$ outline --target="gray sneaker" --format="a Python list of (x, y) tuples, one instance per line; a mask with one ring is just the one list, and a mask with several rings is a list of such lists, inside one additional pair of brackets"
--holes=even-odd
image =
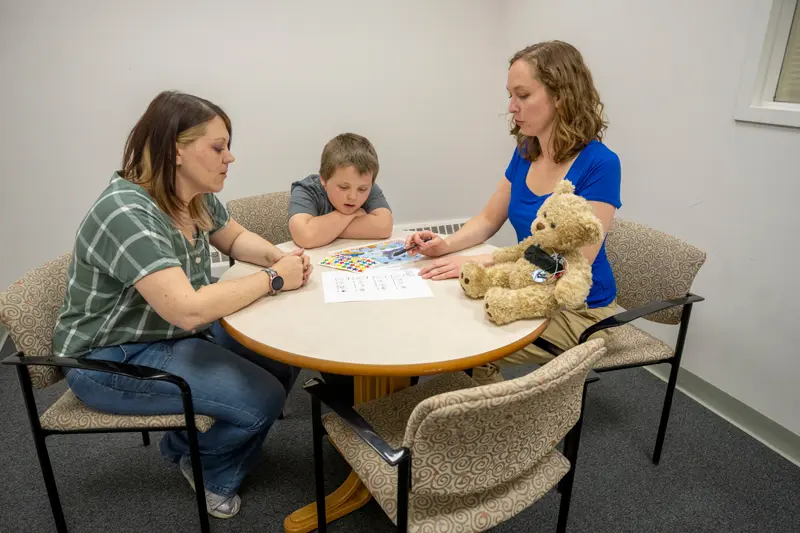
[[(237, 493), (230, 496), (221, 496), (211, 492), (206, 489), (205, 492), (206, 503), (208, 512), (211, 516), (222, 519), (232, 518), (239, 512), (241, 505), (241, 498)], [(180, 470), (189, 483), (193, 490), (195, 490), (193, 472), (190, 460), (188, 456), (183, 456), (179, 462)]]

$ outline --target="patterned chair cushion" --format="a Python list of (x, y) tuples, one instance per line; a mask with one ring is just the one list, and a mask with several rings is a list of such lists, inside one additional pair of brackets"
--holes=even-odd
[(555, 449), (545, 455), (534, 468), (508, 483), (477, 493), (468, 499), (458, 495), (418, 494), (412, 492), (409, 496), (409, 531), (413, 533), (442, 532), (478, 532), (487, 530), (504, 522), (521, 512), (552, 489), (569, 470), (570, 462)]
[(587, 373), (605, 353), (604, 340), (600, 337), (570, 349), (537, 370), (519, 378), (485, 386), (445, 393), (422, 401), (414, 410), (408, 422), (403, 445), (412, 451), (412, 484), (416, 493), (470, 495), (489, 488), (508, 483), (532, 469), (566, 434), (579, 418), (583, 388)]
[(634, 326), (629, 324), (605, 330), (607, 334), (606, 341), (607, 353), (593, 368), (602, 369), (634, 364), (639, 364), (658, 361), (672, 357), (674, 353), (672, 348), (659, 339)]
[[(21, 351), (27, 356), (46, 356), (52, 353), (53, 330), (66, 293), (67, 273), (71, 260), (71, 254), (65, 254), (56, 259), (30, 271), (0, 294), (0, 320), (6, 328), (17, 349)], [(46, 366), (30, 366), (28, 368), (34, 388), (45, 388), (63, 379), (63, 375), (58, 368)]]
[[(97, 430), (126, 428), (133, 429), (140, 428), (145, 431), (149, 428), (183, 427), (185, 423), (185, 416), (179, 415), (136, 416), (111, 414), (94, 410), (80, 401), (71, 390), (67, 390), (40, 418), (42, 429), (64, 431), (93, 429)], [(195, 415), (195, 423), (199, 432), (207, 432), (215, 422), (213, 418), (203, 415)]]
[[(405, 389), (379, 399), (355, 406), (355, 410), (364, 417), (381, 437), (391, 446), (395, 448), (402, 446), (407, 421), (416, 405), (426, 398), (449, 391), (478, 386), (475, 382), (463, 372), (455, 372), (424, 381), (416, 386)], [(323, 424), (332, 442), (345, 458), (376, 500), (392, 520), (396, 520), (397, 504), (397, 469), (387, 464), (347, 426), (341, 418), (331, 413), (323, 417)]]
[[(606, 240), (607, 255), (618, 287), (617, 301), (625, 309), (634, 309), (654, 301), (683, 297), (689, 292), (696, 275), (706, 259), (706, 253), (679, 239), (637, 223), (616, 218)], [(647, 315), (647, 319), (666, 324), (679, 324), (682, 308), (678, 307)]]
[[(579, 418), (582, 388), (588, 371), (605, 352), (603, 339), (594, 339), (565, 353), (527, 376), (481, 387), (461, 373), (442, 376), (383, 398), (355, 407), (390, 445), (408, 447), (412, 453), (412, 489), (409, 495), (409, 528), (411, 532), (436, 531), (483, 531), (504, 521), (525, 509), (556, 484), (569, 469), (569, 463), (554, 447)], [(396, 522), (397, 506), (397, 468), (390, 467), (335, 415), (331, 414), (323, 420), (330, 438), (390, 518)]]
[(287, 190), (233, 200), (226, 204), (231, 217), (248, 230), (260, 235), (271, 243), (278, 244), (292, 240), (288, 227), (288, 208), (290, 195)]

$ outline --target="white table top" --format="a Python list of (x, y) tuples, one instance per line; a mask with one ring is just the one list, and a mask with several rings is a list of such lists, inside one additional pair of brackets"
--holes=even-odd
[[(424, 375), (466, 369), (502, 358), (524, 347), (540, 335), (548, 321), (544, 319), (523, 320), (502, 326), (493, 325), (484, 315), (482, 300), (469, 299), (463, 292), (456, 279), (428, 282), (434, 294), (434, 298), (338, 303), (325, 303), (322, 285), (322, 272), (335, 270), (316, 264), (334, 250), (367, 244), (371, 241), (338, 240), (325, 247), (306, 251), (315, 267), (307, 286), (272, 297), (265, 297), (222, 320), (223, 327), (238, 341), (261, 354), (296, 366), (347, 375), (402, 376)], [(221, 276), (221, 280), (235, 279), (257, 271), (259, 267), (238, 262)], [(494, 247), (481, 244), (458, 255), (475, 255), (489, 253)], [(432, 260), (426, 259), (390, 268), (420, 268)], [(293, 242), (278, 245), (284, 252), (296, 249)], [(403, 238), (407, 233), (399, 232), (391, 238)]]

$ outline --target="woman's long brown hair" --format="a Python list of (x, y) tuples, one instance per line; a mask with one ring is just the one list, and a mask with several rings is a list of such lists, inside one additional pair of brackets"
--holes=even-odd
[(145, 188), (159, 207), (174, 221), (178, 221), (187, 214), (202, 232), (212, 229), (212, 220), (203, 194), (193, 198), (187, 206), (178, 198), (176, 190), (177, 144), (189, 144), (204, 134), (208, 122), (218, 115), (223, 120), (230, 136), (232, 136), (231, 121), (221, 108), (203, 98), (179, 92), (165, 91), (155, 97), (129, 134), (124, 151), (122, 177)]
[[(549, 41), (532, 45), (517, 52), (509, 61), (509, 67), (519, 60), (524, 61), (531, 66), (535, 78), (544, 85), (550, 95), (557, 102), (554, 125), (550, 145), (553, 160), (557, 163), (569, 160), (582, 150), (592, 140), (602, 141), (603, 134), (607, 126), (603, 113), (604, 106), (594, 85), (592, 76), (580, 53), (573, 45), (560, 41)], [(537, 137), (531, 138), (521, 134), (519, 126), (512, 123), (511, 134), (516, 137), (519, 153), (526, 159), (533, 161), (543, 152)]]

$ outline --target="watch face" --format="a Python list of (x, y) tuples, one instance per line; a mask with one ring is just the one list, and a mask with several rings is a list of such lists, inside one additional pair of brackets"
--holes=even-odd
[(283, 288), (284, 284), (284, 279), (280, 276), (275, 276), (272, 281), (272, 287), (274, 291), (279, 291)]

